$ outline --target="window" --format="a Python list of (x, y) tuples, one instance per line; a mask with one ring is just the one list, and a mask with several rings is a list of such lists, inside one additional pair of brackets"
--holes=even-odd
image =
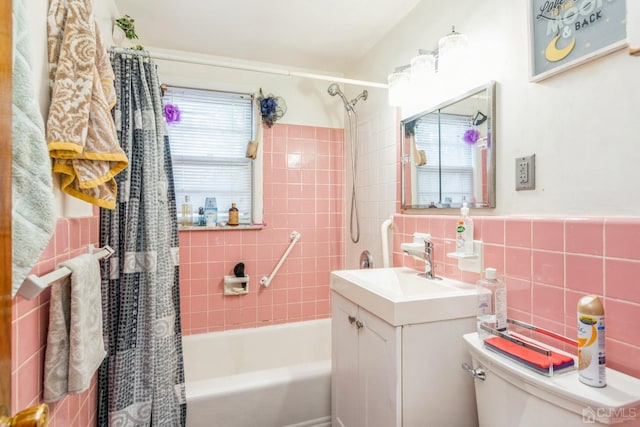
[(451, 202), (458, 204), (473, 199), (473, 166), (475, 153), (472, 146), (462, 142), (462, 137), (470, 124), (467, 116), (441, 113), (439, 114), (431, 114), (421, 118), (415, 130), (418, 149), (424, 150), (428, 160), (426, 165), (417, 168), (418, 184), (418, 199), (420, 204), (443, 203), (442, 197), (451, 198)]
[(256, 203), (256, 198), (261, 197), (258, 173), (260, 169), (253, 161), (245, 156), (248, 142), (253, 139), (254, 120), (252, 96), (247, 94), (169, 87), (163, 98), (164, 106), (171, 104), (179, 109), (180, 119), (167, 124), (172, 157), (178, 213), (181, 216), (179, 207), (188, 194), (196, 217), (199, 207), (204, 207), (206, 198), (215, 196), (218, 210), (218, 221), (227, 221), (230, 204), (235, 202), (239, 210), (241, 223), (261, 222), (261, 214), (253, 214), (254, 208), (262, 203)]

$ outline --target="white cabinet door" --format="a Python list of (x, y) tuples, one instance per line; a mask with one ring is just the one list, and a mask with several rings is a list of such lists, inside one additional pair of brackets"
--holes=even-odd
[(401, 328), (392, 326), (333, 291), (332, 296), (332, 427), (401, 427), (400, 338)]
[(363, 323), (359, 329), (358, 363), (359, 373), (359, 389), (358, 398), (363, 419), (359, 426), (366, 427), (401, 427), (401, 414), (400, 353), (400, 329), (392, 326), (360, 307), (358, 315), (358, 320)]
[(358, 331), (355, 324), (355, 320), (358, 314), (358, 306), (334, 292), (332, 292), (332, 299), (332, 427), (356, 427), (361, 425), (359, 417), (358, 392)]

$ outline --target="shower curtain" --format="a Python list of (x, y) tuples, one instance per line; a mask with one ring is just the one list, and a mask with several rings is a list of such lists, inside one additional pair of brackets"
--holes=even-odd
[(102, 263), (102, 288), (105, 341), (108, 353), (99, 371), (98, 386), (98, 426), (165, 426), (185, 426), (186, 413), (179, 299), (178, 244), (175, 197), (169, 143), (162, 111), (160, 88), (155, 64), (142, 52), (112, 48), (110, 58), (114, 70), (117, 101), (113, 114), (120, 143), (130, 161), (129, 167), (117, 176), (118, 198), (115, 210), (100, 209), (100, 243), (114, 248), (115, 254)]

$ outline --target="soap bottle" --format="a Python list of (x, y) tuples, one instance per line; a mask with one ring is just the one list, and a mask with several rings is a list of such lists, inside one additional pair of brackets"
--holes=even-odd
[(587, 295), (580, 299), (577, 306), (577, 315), (578, 325), (577, 329), (578, 339), (578, 375), (579, 381), (590, 386), (597, 387), (606, 387), (606, 381), (605, 330), (604, 317), (604, 308), (601, 299), (596, 295)]
[(488, 331), (483, 330), (480, 326), (483, 322), (487, 327), (502, 332), (507, 332), (507, 296), (506, 285), (496, 277), (496, 269), (490, 267), (485, 269), (485, 278), (477, 282), (478, 288), (478, 299), (477, 330), (479, 335), (483, 340), (491, 335)]
[(189, 226), (193, 225), (193, 209), (191, 203), (190, 205), (190, 200), (189, 195), (185, 195), (185, 199), (181, 207), (181, 224), (184, 226)]
[(469, 256), (474, 254), (474, 245), (473, 241), (474, 231), (473, 221), (469, 214), (469, 209), (466, 203), (463, 203), (463, 207), (461, 209), (461, 215), (456, 224), (456, 254), (459, 255)]
[(229, 214), (228, 225), (231, 226), (238, 226), (239, 224), (239, 212), (236, 206), (236, 203), (232, 203), (232, 207), (229, 210)]

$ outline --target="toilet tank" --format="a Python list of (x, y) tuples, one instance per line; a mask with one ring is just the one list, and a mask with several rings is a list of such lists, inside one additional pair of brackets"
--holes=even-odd
[(473, 368), (484, 371), (484, 380), (476, 378), (474, 382), (479, 423), (479, 427), (524, 427), (557, 426), (565, 427), (618, 425), (624, 427), (640, 427), (640, 380), (611, 369), (607, 369), (607, 386), (603, 388), (596, 388), (585, 385), (578, 380), (578, 373), (575, 369), (548, 377), (532, 371), (501, 355), (486, 349), (476, 332), (463, 335), (467, 349), (471, 355)]

